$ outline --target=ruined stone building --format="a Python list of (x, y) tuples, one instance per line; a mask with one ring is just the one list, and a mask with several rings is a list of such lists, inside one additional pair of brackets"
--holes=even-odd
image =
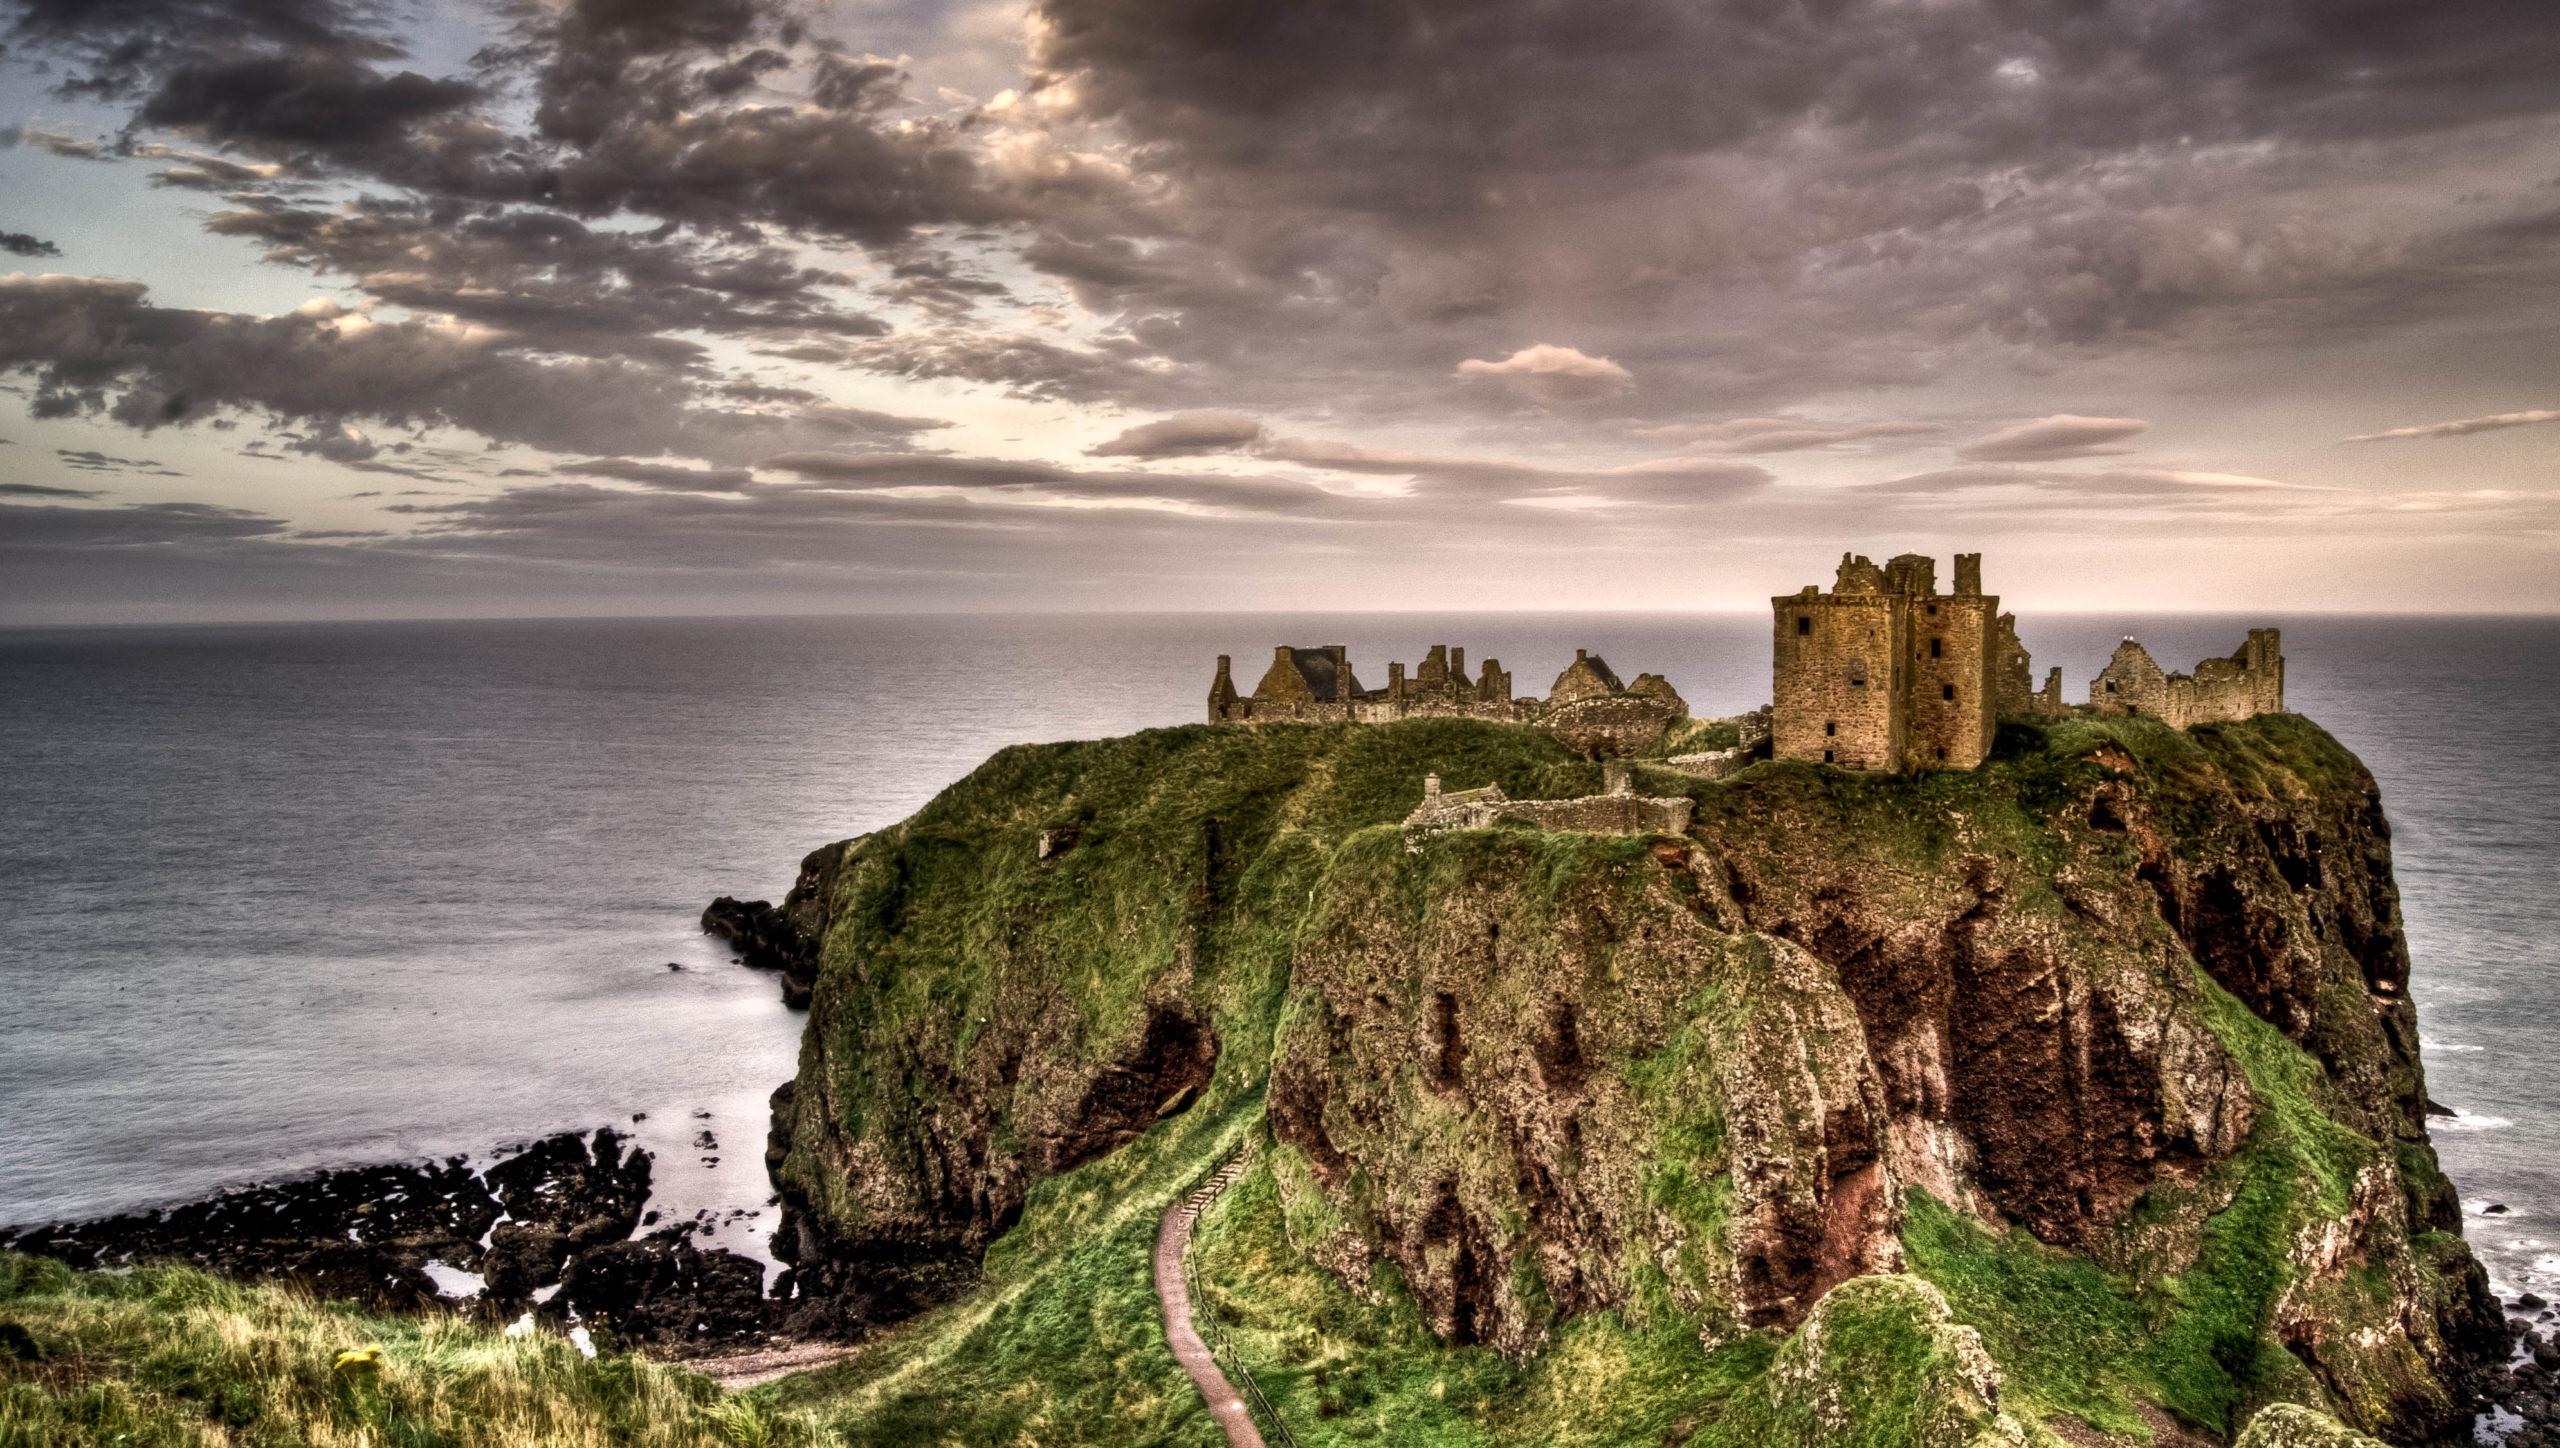
[(1545, 829), (1617, 834), (1679, 834), (1686, 831), (1695, 802), (1685, 797), (1649, 798), (1634, 794), (1631, 767), (1617, 760), (1604, 764), (1604, 792), (1567, 800), (1514, 801), (1496, 785), (1444, 794), (1437, 774), (1425, 777), (1422, 802), (1404, 823), (1409, 832), (1488, 828), (1501, 821), (1517, 821)]
[(2260, 713), (2283, 712), (2284, 665), (2278, 628), (2250, 629), (2242, 646), (2229, 657), (2203, 659), (2192, 673), (2164, 673), (2135, 639), (2127, 635), (2106, 667), (2092, 682), (2089, 709), (2098, 714), (2148, 716), (2182, 729), (2194, 723), (2244, 720)]
[(2062, 670), (2058, 665), (2050, 669), (2043, 689), (2035, 687), (2031, 657), (2016, 633), (2016, 615), (2005, 612), (1998, 617), (1995, 645), (1999, 683), (1997, 707), (2001, 715), (2034, 715), (2057, 717), (2069, 711), (2062, 698)]
[(2031, 666), (1995, 596), (1981, 593), (1980, 554), (1956, 555), (1954, 592), (1938, 593), (1933, 559), (1918, 555), (1898, 555), (1881, 569), (1863, 556), (1844, 554), (1831, 593), (1812, 586), (1774, 600), (1772, 743), (1774, 756), (1870, 770), (1973, 767), (1989, 755), (2004, 691), (2015, 674), (2031, 678)]
[[(1973, 768), (1990, 755), (1999, 717), (2086, 713), (2153, 716), (2175, 727), (2283, 711), (2284, 662), (2276, 629), (2253, 629), (2233, 656), (2203, 660), (2192, 673), (2166, 673), (2129, 637), (2093, 684), (2088, 705), (2065, 705), (2060, 668), (2048, 670), (2041, 688), (2015, 622), (1982, 587), (1981, 554), (1956, 554), (1952, 592), (1939, 592), (1933, 558), (1905, 553), (1879, 566), (1864, 556), (1844, 552), (1830, 592), (1815, 585), (1773, 599), (1772, 703), (1739, 719), (1743, 735), (1737, 747), (1666, 760), (1671, 769), (1714, 780), (1737, 772), (1762, 755), (1878, 771)], [(1513, 696), (1511, 675), (1491, 658), (1471, 680), (1464, 649), (1436, 644), (1412, 671), (1390, 663), (1385, 688), (1367, 690), (1355, 675), (1346, 646), (1281, 647), (1249, 696), (1237, 691), (1228, 656), (1220, 655), (1207, 706), (1210, 723), (1382, 722), (1421, 717), (1471, 718), (1530, 724), (1590, 759), (1633, 757), (1690, 714), (1685, 699), (1660, 675), (1644, 674), (1627, 684), (1599, 655), (1580, 649), (1544, 698)], [(1424, 808), (1444, 810), (1527, 807), (1471, 791)]]
[(1420, 716), (1467, 717), (1509, 720), (1516, 716), (1509, 675), (1496, 660), (1486, 659), (1480, 679), (1468, 680), (1464, 649), (1435, 644), (1410, 678), (1401, 663), (1390, 663), (1387, 688), (1366, 691), (1356, 677), (1344, 646), (1277, 646), (1274, 660), (1250, 695), (1239, 695), (1231, 677), (1231, 656), (1220, 654), (1209, 698), (1209, 723), (1377, 721)]
[(1207, 706), (1211, 723), (1316, 722), (1382, 722), (1421, 717), (1479, 718), (1544, 726), (1570, 747), (1587, 754), (1632, 753), (1688, 714), (1687, 704), (1664, 678), (1641, 674), (1633, 684), (1622, 683), (1603, 658), (1582, 649), (1558, 677), (1547, 699), (1513, 697), (1511, 675), (1488, 657), (1476, 679), (1469, 679), (1465, 650), (1435, 644), (1409, 676), (1401, 663), (1391, 663), (1385, 688), (1364, 689), (1343, 645), (1281, 647), (1250, 695), (1239, 694), (1233, 680), (1231, 656), (1220, 655)]

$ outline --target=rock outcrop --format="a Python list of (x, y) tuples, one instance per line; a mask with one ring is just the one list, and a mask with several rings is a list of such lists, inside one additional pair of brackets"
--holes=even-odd
[(825, 929), (827, 906), (844, 853), (859, 841), (846, 841), (820, 847), (802, 860), (796, 880), (779, 908), (766, 900), (742, 901), (724, 895), (713, 900), (701, 916), (701, 930), (722, 940), (738, 953), (739, 962), (751, 968), (779, 972), (784, 1003), (794, 1011), (808, 1008)]
[(426, 1269), (430, 1262), (486, 1275), (492, 1299), (514, 1300), (557, 1281), (570, 1252), (627, 1238), (639, 1223), (651, 1185), (651, 1156), (608, 1127), (592, 1133), (562, 1133), (506, 1154), (482, 1172), (460, 1156), (436, 1162), (352, 1168), (224, 1192), (202, 1201), (82, 1223), (23, 1229), (0, 1235), (0, 1248), (50, 1256), (80, 1267), (116, 1266), (157, 1259), (176, 1260), (234, 1276), (297, 1281), (321, 1295), (410, 1310), (444, 1301)]
[[(2013, 1237), (2102, 1273), (2109, 1310), (2147, 1325), (2092, 1373), (2226, 1438), (2267, 1401), (2306, 1401), (2397, 1442), (2432, 1441), (2468, 1423), (2463, 1364), (2499, 1350), (2502, 1331), (2431, 1149), (2387, 831), (2372, 777), (2316, 725), (2273, 715), (2179, 732), (2148, 720), (2012, 722), (1980, 770), (1862, 777), (1797, 762), (1763, 763), (1716, 782), (1651, 771), (1643, 788), (1696, 801), (1688, 831), (1647, 840), (1502, 827), (1409, 840), (1396, 829), (1423, 773), (1532, 800), (1592, 793), (1599, 771), (1531, 730), (1468, 721), (1158, 731), (1123, 740), (1006, 750), (907, 823), (848, 845), (804, 906), (824, 941), (798, 1080), (778, 1097), (772, 1151), (794, 1272), (847, 1285), (923, 1261), (940, 1289), (1015, 1221), (1035, 1184), (1112, 1149), (1211, 1092), (1263, 1081), (1292, 1245), (1374, 1301), (1385, 1264), (1440, 1336), (1532, 1358), (1574, 1317), (1667, 1302), (1708, 1341), (1808, 1332), (1913, 1272), (1939, 1283), (1984, 1336), (1912, 1307), (1949, 1364), (2021, 1349), (1993, 1309), (2033, 1283), (1963, 1270)], [(1991, 1388), (1945, 1389), (1933, 1441), (2008, 1441)], [(1965, 1223), (1975, 1246), (1912, 1248), (1921, 1209)]]

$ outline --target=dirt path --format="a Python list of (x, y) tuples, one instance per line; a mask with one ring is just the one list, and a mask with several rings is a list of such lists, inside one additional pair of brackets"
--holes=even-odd
[(736, 1392), (793, 1374), (850, 1359), (858, 1350), (841, 1345), (819, 1343), (761, 1350), (754, 1352), (676, 1360), (675, 1365), (712, 1379), (728, 1391)]
[(1265, 1444), (1237, 1390), (1231, 1385), (1194, 1327), (1183, 1267), (1183, 1256), (1198, 1209), (1189, 1202), (1176, 1201), (1163, 1218), (1154, 1254), (1155, 1282), (1167, 1334), (1175, 1356), (1197, 1386), (1233, 1448), (1265, 1448)]

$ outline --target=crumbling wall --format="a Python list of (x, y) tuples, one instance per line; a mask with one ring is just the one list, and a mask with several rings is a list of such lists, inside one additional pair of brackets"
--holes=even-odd
[(2245, 642), (2232, 656), (2203, 660), (2192, 674), (2163, 672), (2138, 642), (2128, 636), (2091, 685), (2090, 707), (2095, 713), (2154, 717), (2179, 729), (2202, 722), (2233, 722), (2263, 713), (2283, 712), (2283, 665), (2279, 629), (2251, 629)]

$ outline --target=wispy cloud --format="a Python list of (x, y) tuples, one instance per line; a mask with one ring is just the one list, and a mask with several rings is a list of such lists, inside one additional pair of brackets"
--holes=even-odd
[(2120, 454), (2131, 451), (2120, 443), (2149, 429), (2147, 420), (2058, 414), (2010, 423), (1957, 449), (1957, 458), (1973, 462), (2035, 462)]
[(2405, 427), (2345, 438), (2346, 443), (2363, 443), (2463, 435), (2560, 421), (2560, 410), (2541, 409), (2490, 415), (2430, 424)]
[(1911, 419), (1893, 419), (1856, 423), (1829, 422), (1782, 416), (1739, 418), (1712, 424), (1674, 424), (1633, 429), (1636, 435), (1653, 441), (1685, 445), (1700, 451), (1747, 455), (1765, 455), (1864, 442), (1938, 437), (1949, 430), (1943, 423)]

